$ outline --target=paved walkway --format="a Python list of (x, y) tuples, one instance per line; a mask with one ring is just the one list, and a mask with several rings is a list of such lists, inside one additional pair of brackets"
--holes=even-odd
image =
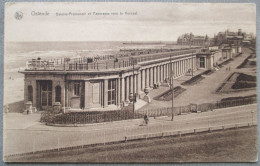
[[(251, 73), (255, 70), (251, 68), (246, 68), (236, 69), (236, 67), (242, 63), (249, 55), (252, 52), (248, 49), (245, 49), (243, 54), (241, 56), (235, 57), (233, 61), (221, 68), (215, 72), (209, 75), (203, 75), (204, 79), (194, 85), (181, 86), (187, 90), (175, 98), (174, 102), (174, 106), (183, 106), (188, 105), (191, 103), (199, 104), (215, 102), (227, 97), (245, 96), (250, 95), (256, 94), (256, 90), (243, 91), (228, 93), (220, 93), (222, 94), (215, 93), (217, 89), (222, 83), (231, 73), (236, 72), (246, 72)], [(153, 100), (154, 97), (170, 89), (166, 87), (161, 86), (159, 89), (153, 89), (149, 94), (152, 100), (152, 102), (141, 108), (144, 109), (149, 109), (165, 107), (171, 107), (171, 101), (161, 101)], [(185, 76), (179, 78), (175, 80), (174, 84), (177, 86), (183, 82), (191, 78), (191, 76)], [(230, 67), (231, 70), (229, 71), (226, 70), (226, 67)]]
[(141, 119), (113, 122), (94, 125), (87, 125), (83, 127), (59, 127), (47, 126), (35, 120), (29, 115), (23, 115), (28, 118), (32, 118), (30, 125), (24, 126), (18, 125), (28, 120), (17, 118), (17, 123), (9, 123), (10, 115), (14, 118), (15, 114), (8, 114), (4, 116), (6, 123), (4, 131), (4, 155), (16, 154), (65, 147), (78, 146), (97, 143), (105, 143), (113, 141), (122, 141), (126, 137), (142, 134), (163, 132), (168, 131), (191, 130), (199, 128), (237, 123), (244, 123), (242, 122), (251, 123), (257, 121), (257, 105), (255, 104), (242, 106), (226, 108), (202, 113), (194, 113), (186, 115), (175, 116), (174, 121), (170, 121), (171, 117), (149, 118), (149, 126), (142, 126), (143, 120)]

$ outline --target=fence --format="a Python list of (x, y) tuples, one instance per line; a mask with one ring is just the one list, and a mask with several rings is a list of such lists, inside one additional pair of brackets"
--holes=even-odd
[(124, 120), (133, 119), (143, 118), (143, 115), (138, 113), (134, 113), (131, 111), (121, 111), (115, 110), (113, 111), (109, 111), (89, 112), (72, 112), (64, 114), (57, 114), (50, 112), (45, 112), (41, 113), (41, 117), (40, 121), (52, 124), (52, 123), (59, 124), (77, 124), (96, 123), (107, 122)]
[(67, 58), (50, 60), (40, 60), (42, 59), (37, 60), (35, 59), (31, 61), (28, 61), (26, 67), (27, 70), (97, 70), (114, 69), (118, 69), (128, 67), (133, 65), (133, 62), (138, 63), (157, 59), (168, 58), (171, 56), (169, 55), (173, 56), (173, 59), (180, 58), (175, 56), (188, 54), (193, 53), (195, 53), (197, 49), (192, 49), (190, 50), (180, 50), (169, 52), (165, 52), (149, 54), (150, 53), (143, 55), (131, 56), (130, 60), (130, 56), (118, 55), (113, 56), (91, 57), (74, 58), (74, 59)]
[(215, 103), (205, 103), (197, 105), (198, 104), (191, 104), (186, 106), (174, 107), (172, 111), (172, 107), (166, 107), (154, 109), (143, 109), (139, 110), (134, 113), (128, 110), (122, 111), (114, 110), (116, 111), (110, 111), (88, 112), (74, 112), (63, 114), (54, 114), (50, 112), (43, 112), (41, 115), (41, 122), (61, 124), (79, 124), (94, 123), (107, 122), (124, 120), (131, 119), (136, 119), (143, 118), (145, 114), (150, 117), (169, 116), (173, 115), (175, 116), (183, 114), (186, 114), (194, 112), (203, 112), (210, 111), (214, 109), (224, 108), (237, 106), (251, 104), (256, 103), (256, 96), (252, 96), (247, 98), (237, 99), (232, 99), (225, 100)]
[(186, 106), (174, 107), (172, 112), (172, 108), (171, 107), (167, 107), (155, 109), (149, 109), (137, 111), (141, 114), (146, 114), (151, 117), (165, 116), (169, 116), (173, 114), (174, 116), (178, 115), (185, 114), (193, 112), (203, 112), (210, 111), (214, 109), (224, 108), (238, 106), (243, 105), (252, 104), (257, 102), (256, 97), (257, 96), (254, 96), (250, 97), (241, 99), (237, 99), (222, 101), (215, 103), (205, 103), (197, 105), (198, 104), (191, 104)]

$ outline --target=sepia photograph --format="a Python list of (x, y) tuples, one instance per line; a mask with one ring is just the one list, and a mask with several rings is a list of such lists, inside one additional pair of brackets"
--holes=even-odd
[(254, 163), (258, 161), (258, 145), (257, 68), (256, 43), (257, 34), (256, 23), (256, 3), (193, 3), (153, 2), (6, 2), (4, 8), (4, 41), (3, 152), (3, 160), (7, 163), (146, 163), (173, 163), (250, 162)]

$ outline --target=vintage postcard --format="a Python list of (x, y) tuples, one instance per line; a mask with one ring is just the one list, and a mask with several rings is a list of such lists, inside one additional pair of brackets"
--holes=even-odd
[(252, 3), (211, 3), (107, 2), (100, 3), (86, 2), (11, 2), (5, 4), (4, 62), (3, 157), (5, 162), (48, 163), (155, 163), (196, 162), (256, 162), (258, 154), (257, 143), (257, 105), (256, 10), (256, 5)]

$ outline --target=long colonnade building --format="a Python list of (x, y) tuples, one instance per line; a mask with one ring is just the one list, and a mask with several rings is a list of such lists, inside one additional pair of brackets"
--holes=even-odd
[(58, 60), (60, 61), (35, 59), (28, 62), (25, 70), (20, 72), (25, 74), (24, 87), (24, 102), (31, 101), (33, 106), (40, 110), (48, 110), (55, 102), (60, 102), (63, 107), (74, 109), (88, 110), (106, 108), (120, 108), (129, 102), (129, 97), (130, 93), (141, 95), (145, 88), (153, 87), (156, 84), (169, 80), (171, 71), (173, 79), (179, 77), (190, 71), (200, 68), (211, 69), (213, 61), (212, 54), (198, 54), (200, 48), (191, 48), (183, 50), (174, 50), (150, 52), (146, 52), (139, 55), (108, 57), (95, 60), (87, 58), (68, 59), (68, 58)]

